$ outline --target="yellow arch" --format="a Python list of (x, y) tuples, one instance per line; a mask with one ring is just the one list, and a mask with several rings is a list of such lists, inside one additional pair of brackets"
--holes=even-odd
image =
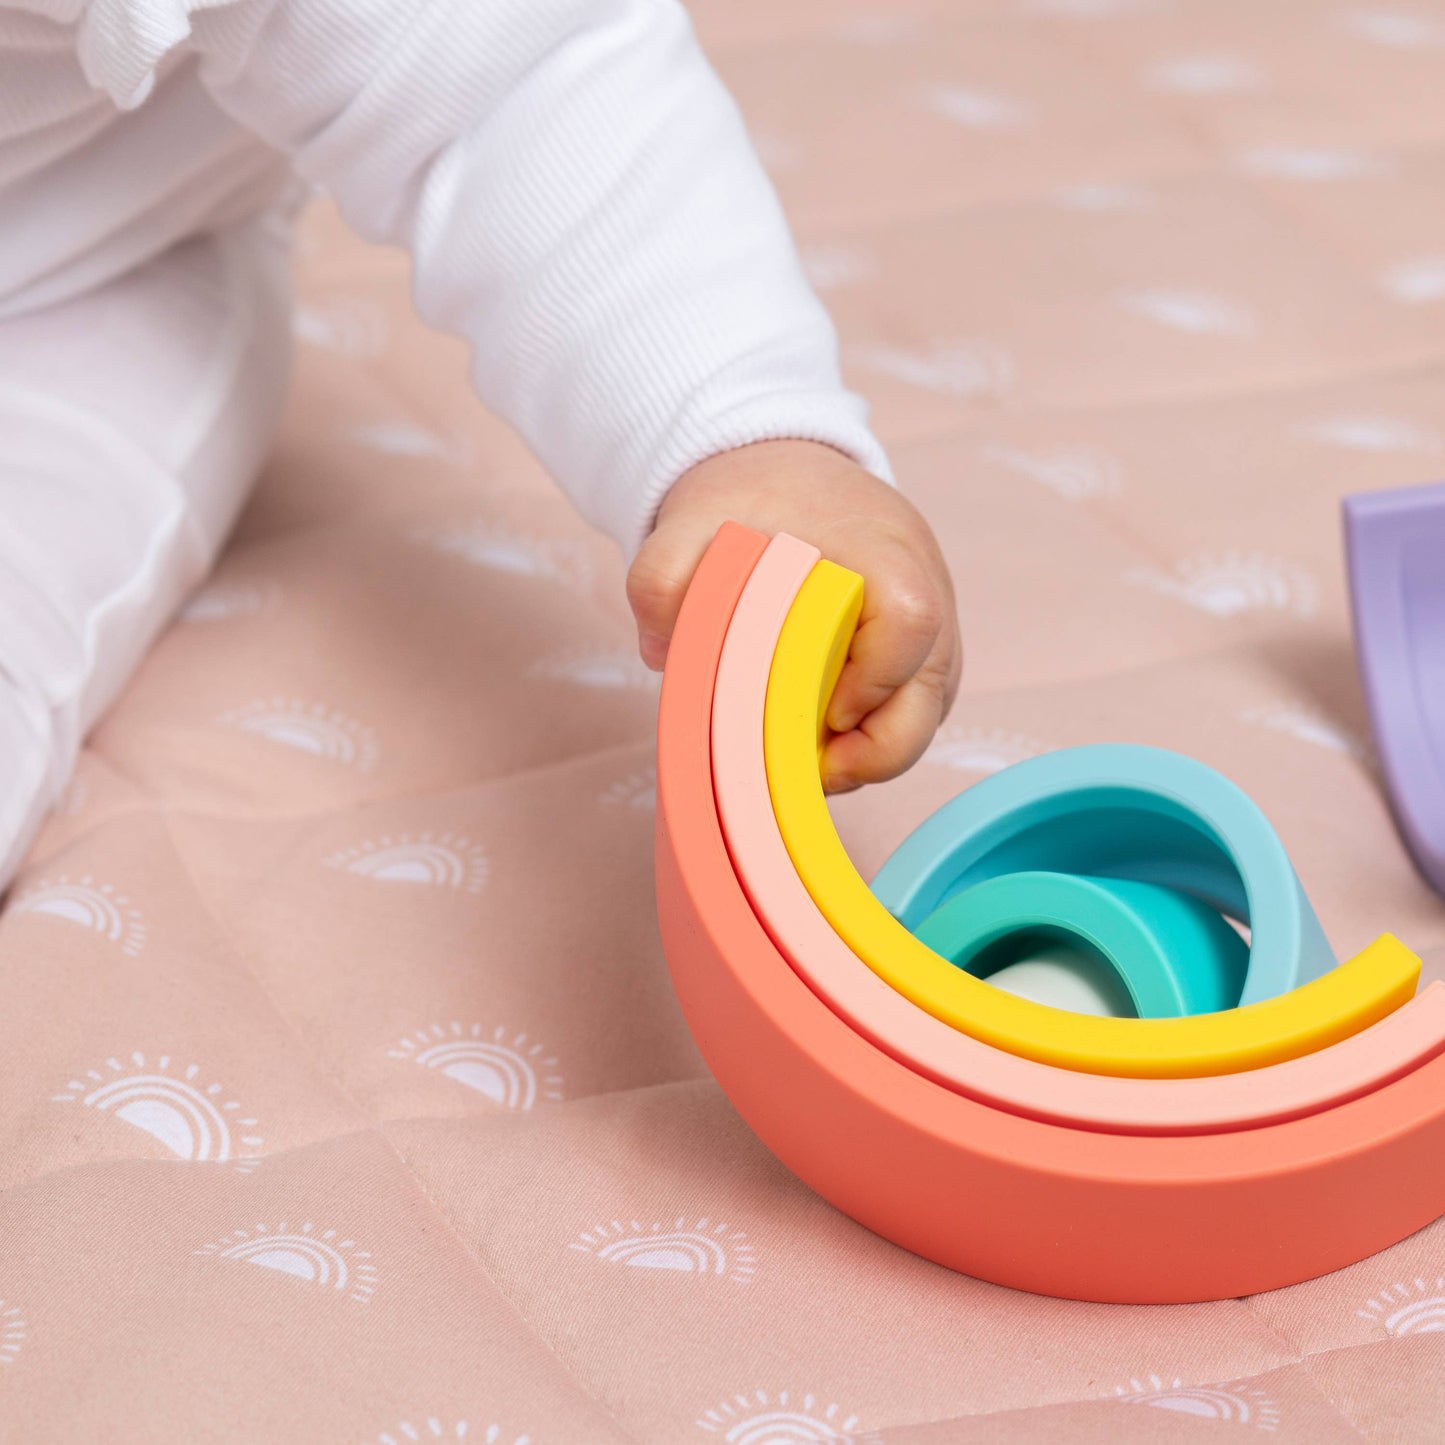
[(769, 674), (764, 734), (769, 787), (780, 830), (794, 866), (815, 903), (845, 943), (876, 973), (915, 1004), (958, 1030), (1019, 1056), (1083, 1072), (1136, 1077), (1191, 1077), (1243, 1071), (1307, 1054), (1352, 1035), (1390, 1013), (1414, 995), (1420, 961), (1389, 934), (1325, 975), (1279, 997), (1220, 1013), (1179, 1018), (1141, 1020), (1082, 1016), (1018, 998), (966, 974), (921, 943), (883, 907), (854, 868), (832, 823), (820, 779), (819, 754), (824, 736), (823, 713), (841, 672), (862, 605), (862, 578), (825, 560), (808, 577), (785, 622)]

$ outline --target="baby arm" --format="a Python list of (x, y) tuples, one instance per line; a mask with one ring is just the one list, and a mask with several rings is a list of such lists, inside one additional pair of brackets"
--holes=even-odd
[(670, 0), (437, 0), (46, 0), (78, 8), (85, 70), (123, 106), (142, 103), (162, 57), (177, 49), (199, 53), (202, 78), (222, 108), (292, 159), (300, 174), (326, 188), (361, 234), (411, 250), (417, 308), (430, 323), (468, 338), (477, 392), (516, 426), (584, 514), (634, 557), (629, 586), (646, 659), (659, 663), (688, 577), (711, 533), (724, 518), (800, 535), (866, 578), (867, 608), (829, 720), (838, 731), (825, 764), (835, 789), (891, 775), (911, 763), (929, 740), (957, 686), (958, 646), (949, 576), (926, 524), (889, 484), (887, 460), (866, 426), (864, 405), (841, 386), (831, 323), (806, 284), (774, 193), (754, 156), (735, 106), (701, 54), (681, 6)]

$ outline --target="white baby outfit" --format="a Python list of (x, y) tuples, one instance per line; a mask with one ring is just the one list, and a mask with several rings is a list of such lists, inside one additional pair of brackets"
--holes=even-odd
[(210, 567), (262, 458), (280, 412), (290, 346), (288, 224), (308, 185), (325, 189), (361, 235), (411, 251), (416, 308), (427, 322), (468, 339), (477, 393), (518, 428), (584, 515), (631, 553), (645, 536), (664, 490), (691, 464), (730, 447), (777, 436), (825, 441), (889, 477), (860, 401), (841, 387), (831, 323), (806, 284), (775, 197), (729, 99), (674, 0), (0, 0), (0, 889), (70, 772), (80, 742), (174, 610)]

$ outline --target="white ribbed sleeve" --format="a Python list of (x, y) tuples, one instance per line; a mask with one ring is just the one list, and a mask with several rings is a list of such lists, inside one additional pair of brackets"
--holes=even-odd
[(197, 52), (203, 81), (224, 111), (292, 159), (299, 173), (331, 194), (350, 223), (367, 238), (406, 246), (413, 255), (415, 302), (426, 321), (469, 340), (477, 392), (518, 428), (587, 518), (633, 552), (668, 485), (692, 463), (741, 443), (788, 436), (832, 444), (887, 480), (887, 459), (867, 428), (864, 404), (841, 386), (832, 324), (805, 281), (774, 192), (752, 150), (735, 105), (701, 53), (682, 7), (673, 0), (88, 0), (25, 0), (75, 23), (84, 73), (122, 107), (142, 105), (167, 57)]

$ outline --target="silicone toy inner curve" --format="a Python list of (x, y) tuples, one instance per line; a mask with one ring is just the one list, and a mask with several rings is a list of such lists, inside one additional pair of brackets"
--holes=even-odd
[[(997, 1048), (951, 1027), (893, 989), (843, 942), (805, 888), (784, 845), (768, 786), (764, 740), (769, 671), (786, 618), (819, 557), (817, 549), (783, 534), (766, 544), (727, 623), (709, 706), (708, 775), (730, 859), (730, 873), (787, 963), (842, 1021), (911, 1069), (953, 1091), (1020, 1115), (1090, 1130), (1167, 1135), (1256, 1128), (1275, 1120), (1302, 1117), (1373, 1091), (1445, 1049), (1445, 983), (1431, 984), (1407, 1006), (1330, 1048), (1243, 1073), (1147, 1080), (1065, 1070)], [(1076, 1013), (1125, 1016), (1131, 1011), (1110, 970), (1101, 966), (1081, 982), (1075, 960), (1044, 957), (1014, 965), (992, 978), (993, 987)], [(1361, 966), (1371, 972), (1392, 952), (1416, 963), (1399, 942), (1385, 934), (1366, 949)], [(741, 530), (729, 527), (719, 536), (718, 548), (732, 547)], [(762, 546), (762, 539), (748, 533), (749, 547)]]
[(1249, 1003), (1280, 994), (1335, 967), (1334, 956), (1277, 836), (1253, 801), (1222, 777), (1192, 759), (1153, 748), (1096, 745), (1063, 750), (1024, 762), (984, 780), (949, 801), (915, 829), (875, 875), (871, 891), (910, 929), (951, 896), (987, 878), (1029, 868), (1151, 883), (1191, 898), (1252, 928), (1254, 944), (1238, 1002)]
[(1110, 1017), (1137, 1017), (1137, 1012), (1115, 970), (1103, 959), (1066, 944), (1041, 948), (987, 976), (994, 987), (1051, 1007), (1088, 1015)]
[(919, 940), (974, 976), (983, 978), (1043, 945), (1072, 941), (1106, 961), (1123, 983), (1138, 1018), (1160, 1018), (1219, 1011), (1236, 1005), (1247, 965), (1248, 946), (1219, 914), (1195, 899), (1155, 885), (1046, 872), (1024, 871), (979, 882), (945, 902), (914, 930)]
[[(1189, 1077), (1248, 1069), (1307, 1053), (1341, 1040), (1395, 1009), (1413, 994), (1419, 967), (1406, 955), (1390, 954), (1383, 967), (1357, 958), (1286, 994), (1225, 1013), (1182, 1018), (1142, 1020), (1083, 1017), (1011, 996), (963, 973), (919, 941), (882, 906), (853, 868), (828, 814), (818, 771), (821, 705), (828, 695), (861, 604), (861, 580), (824, 560), (814, 567), (787, 616), (770, 671), (764, 729), (764, 749), (774, 812), (791, 861), (815, 903), (852, 951), (897, 991), (951, 1026), (1022, 1056), (1087, 1072), (1139, 1077)], [(1255, 908), (1255, 944), (1271, 913)], [(1301, 932), (1297, 926), (1291, 938), (1298, 953)]]

